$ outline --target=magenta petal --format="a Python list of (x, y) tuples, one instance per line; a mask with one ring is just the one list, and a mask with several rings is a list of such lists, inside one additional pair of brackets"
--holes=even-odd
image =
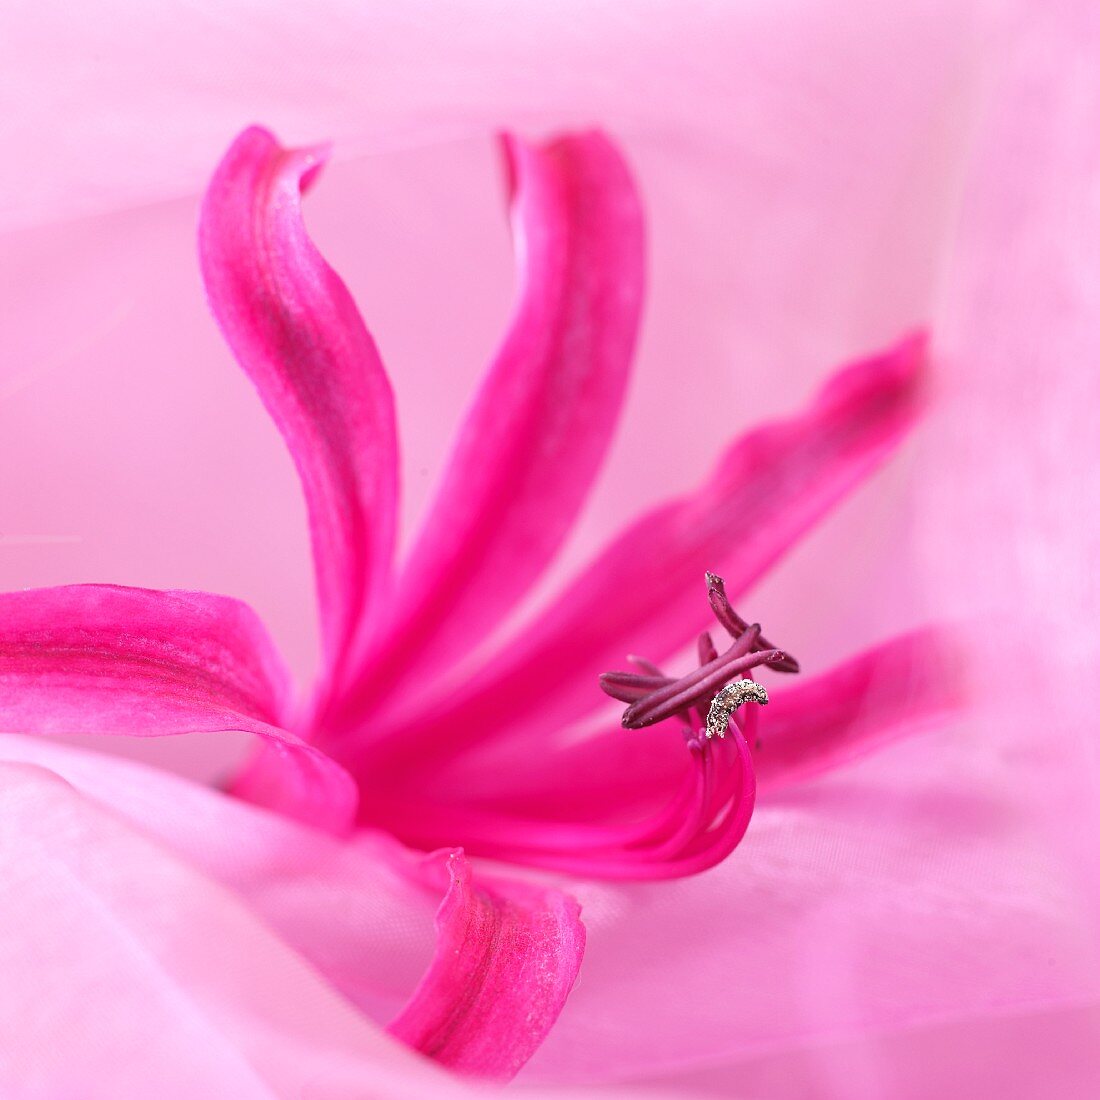
[(247, 731), (261, 737), (281, 766), (266, 769), (264, 787), (251, 792), (254, 799), (310, 822), (330, 828), (344, 828), (354, 814), (356, 794), (352, 780), (337, 764), (281, 727), (287, 718), (288, 682), (286, 671), (261, 622), (244, 603), (224, 597), (194, 592), (150, 590), (112, 586), (82, 585), (0, 594), (0, 731), (46, 734), (105, 733), (151, 736), (194, 732)]
[(388, 1030), (398, 1038), (452, 1070), (499, 1080), (510, 1080), (541, 1044), (557, 1018), (574, 984), (583, 954), (585, 935), (577, 903), (562, 893), (513, 882), (474, 886), (466, 857), (459, 851), (430, 856), (425, 871), (429, 875), (445, 866), (451, 882), (437, 915), (438, 943), (434, 960), (412, 998)]
[(927, 629), (890, 639), (807, 681), (773, 688), (769, 707), (748, 710), (744, 736), (732, 725), (727, 742), (711, 742), (702, 757), (692, 750), (688, 781), (684, 783), (686, 749), (669, 722), (643, 731), (613, 730), (557, 750), (545, 744), (538, 752), (519, 740), (487, 746), (483, 753), (460, 758), (431, 777), (425, 789), (395, 799), (372, 806), (398, 835), (413, 843), (429, 845), (450, 834), (475, 854), (575, 873), (587, 878), (636, 880), (683, 877), (714, 866), (730, 854), (747, 828), (757, 785), (762, 794), (832, 768), (945, 718), (964, 703), (960, 660), (941, 631)]
[(339, 664), (361, 618), (388, 581), (395, 535), (397, 496), (397, 446), (392, 393), (375, 345), (343, 283), (326, 263), (306, 233), (301, 214), (300, 194), (327, 156), (321, 148), (286, 150), (267, 131), (253, 126), (238, 137), (219, 166), (203, 201), (199, 233), (202, 269), (211, 306), (227, 340), (285, 438), (301, 477), (309, 512), (325, 653), (330, 669)]
[(767, 791), (835, 767), (958, 710), (964, 700), (961, 664), (940, 632), (930, 629), (901, 636), (860, 654), (823, 675), (774, 691), (766, 714), (761, 719), (754, 761), (761, 790)]
[[(598, 705), (598, 675), (620, 666), (626, 653), (639, 652), (659, 661), (686, 642), (700, 627), (699, 590), (708, 568), (722, 573), (731, 599), (744, 591), (793, 546), (796, 540), (883, 462), (913, 425), (926, 363), (925, 341), (919, 335), (837, 372), (803, 413), (759, 427), (732, 444), (702, 488), (655, 508), (624, 531), (560, 596), (525, 636), (511, 643), (484, 671), (442, 699), (423, 699), (425, 712), (407, 713), (373, 736), (385, 739), (388, 762), (417, 767), (421, 760), (464, 750), (474, 741), (499, 737), (503, 731), (534, 744)], [(531, 706), (531, 685), (550, 682), (555, 686)]]
[[(769, 687), (770, 703), (766, 708), (752, 708), (746, 715), (746, 734), (761, 798), (783, 785), (821, 773), (929, 726), (959, 710), (965, 701), (960, 660), (944, 633), (935, 629), (924, 629), (890, 639), (800, 683), (787, 680)], [(424, 793), (430, 800), (459, 799), (489, 821), (527, 816), (539, 820), (550, 836), (550, 822), (557, 822), (563, 837), (603, 820), (635, 820), (676, 790), (684, 770), (684, 747), (671, 722), (640, 732), (612, 728), (579, 742), (535, 753), (521, 740), (485, 746), (484, 752), (457, 759), (433, 778)], [(519, 846), (523, 834), (498, 827), (497, 848)], [(495, 779), (500, 773), (508, 776), (507, 786)], [(460, 831), (462, 842), (476, 852)]]
[[(460, 838), (464, 847), (481, 856), (573, 874), (588, 879), (639, 881), (678, 878), (698, 873), (722, 862), (743, 838), (754, 809), (756, 786), (750, 751), (740, 732), (731, 726), (730, 737), (688, 750), (681, 739), (662, 728), (671, 743), (679, 742), (679, 765), (633, 791), (616, 790), (614, 752), (593, 755), (580, 800), (570, 793), (571, 776), (552, 759), (546, 764), (558, 776), (557, 799), (574, 810), (581, 803), (581, 814), (555, 816), (553, 803), (546, 817), (527, 816), (520, 798), (505, 808), (442, 800), (416, 803), (416, 795), (372, 803), (372, 808), (392, 831), (408, 843), (427, 848), (447, 836)], [(523, 764), (513, 771), (522, 780)]]
[(519, 290), (511, 326), (465, 417), (436, 497), (405, 567), (395, 598), (394, 616), (369, 659), (363, 696), (393, 691), (425, 668), (463, 654), (506, 615), (548, 564), (569, 531), (605, 455), (622, 403), (638, 328), (643, 286), (643, 224), (639, 199), (623, 157), (603, 134), (591, 131), (535, 147), (510, 136), (502, 139), (509, 175)]

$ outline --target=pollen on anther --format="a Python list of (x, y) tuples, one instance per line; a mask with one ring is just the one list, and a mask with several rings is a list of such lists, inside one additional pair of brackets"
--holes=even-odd
[(728, 684), (717, 693), (711, 703), (707, 719), (705, 736), (709, 740), (716, 737), (721, 739), (725, 737), (733, 713), (743, 704), (750, 701), (763, 705), (768, 704), (768, 696), (765, 688), (760, 684), (750, 679), (741, 679)]

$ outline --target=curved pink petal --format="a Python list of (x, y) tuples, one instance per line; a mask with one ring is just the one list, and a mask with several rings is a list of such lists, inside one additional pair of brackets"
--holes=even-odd
[(325, 262), (305, 231), (300, 204), (301, 192), (323, 165), (327, 153), (321, 148), (285, 150), (268, 131), (254, 126), (241, 134), (227, 152), (211, 182), (202, 205), (199, 234), (202, 270), (212, 310), (229, 344), (285, 438), (299, 472), (308, 505), (324, 645), (330, 672), (340, 664), (358, 622), (388, 583), (396, 528), (397, 448), (392, 392), (376, 348), (344, 284)]
[(959, 710), (964, 702), (962, 655), (953, 651), (948, 639), (934, 628), (901, 636), (860, 654), (824, 674), (775, 691), (761, 723), (753, 758), (761, 791), (769, 791), (829, 770)]
[[(765, 709), (750, 708), (746, 736), (753, 751), (753, 768), (762, 794), (837, 766), (957, 712), (963, 702), (962, 671), (951, 644), (937, 628), (927, 628), (888, 640), (799, 683), (786, 680), (769, 687), (770, 702)], [(423, 788), (424, 795), (432, 800), (460, 799), (500, 814), (526, 814), (563, 822), (589, 822), (601, 815), (622, 817), (643, 812), (674, 789), (683, 770), (684, 745), (671, 722), (641, 732), (611, 728), (580, 741), (559, 746), (546, 745), (537, 753), (521, 739), (485, 747), (485, 752), (451, 762)], [(507, 786), (493, 779), (498, 772), (508, 774)]]
[[(6, 763), (0, 767), (0, 872), (7, 887), (0, 911), (0, 1091), (4, 1096), (128, 1100), (155, 1096), (173, 1100), (202, 1096), (229, 1096), (258, 1100), (310, 1096), (349, 1100), (365, 1097), (469, 1096), (466, 1089), (389, 1038), (342, 998), (308, 963), (270, 931), (244, 900), (199, 872), (145, 832), (38, 766)], [(191, 828), (213, 832), (202, 817)], [(228, 847), (233, 835), (212, 842)]]
[(70, 747), (21, 737), (0, 737), (0, 760), (29, 761), (58, 773), (84, 794), (106, 806), (247, 902), (250, 909), (374, 1022), (385, 1024), (395, 1019), (398, 1036), (453, 1069), (497, 1078), (511, 1076), (544, 1039), (571, 989), (583, 951), (584, 933), (575, 902), (561, 893), (474, 873), (463, 855), (441, 852), (429, 857), (405, 850), (389, 837), (365, 832), (339, 839), (148, 766)]
[(618, 537), (518, 639), (506, 647), (483, 671), (441, 699), (424, 697), (422, 707), (370, 731), (370, 744), (341, 748), (341, 756), (357, 767), (356, 751), (370, 752), (373, 763), (411, 770), (502, 734), (540, 740), (593, 709), (600, 700), (597, 677), (635, 651), (657, 660), (682, 647), (700, 625), (699, 589), (708, 568), (722, 573), (731, 598), (744, 591), (789, 550), (796, 540), (884, 461), (911, 427), (917, 412), (926, 363), (925, 339), (915, 335), (886, 351), (837, 372), (803, 413), (754, 430), (730, 446), (703, 487), (645, 514)]
[(453, 1070), (499, 1080), (510, 1080), (538, 1048), (557, 1019), (577, 977), (584, 949), (584, 931), (576, 901), (560, 892), (504, 882), (475, 886), (466, 858), (459, 850), (432, 856), (437, 870), (445, 866), (450, 882), (437, 917), (438, 941), (434, 960), (408, 1005), (390, 1025), (390, 1032), (424, 1054)]
[[(531, 816), (518, 801), (506, 810), (444, 798), (436, 802), (416, 791), (386, 791), (371, 809), (399, 838), (421, 847), (431, 846), (445, 836), (457, 837), (473, 853), (495, 859), (574, 874), (587, 879), (639, 881), (676, 878), (699, 873), (723, 861), (743, 838), (754, 809), (756, 786), (750, 751), (742, 734), (734, 728), (726, 741), (697, 744), (689, 753), (681, 738), (663, 728), (661, 733), (680, 742), (680, 765), (646, 786), (647, 799), (619, 800), (606, 797), (597, 785), (578, 816), (555, 816), (553, 808), (543, 817)], [(559, 796), (572, 805), (569, 777), (549, 763), (560, 779)], [(608, 776), (611, 757), (596, 760), (590, 775)]]
[(502, 141), (507, 162), (519, 290), (510, 328), (465, 417), (433, 504), (401, 575), (391, 619), (360, 668), (368, 679), (357, 692), (359, 712), (371, 698), (395, 692), (427, 668), (463, 655), (511, 610), (561, 546), (604, 458), (622, 403), (638, 329), (643, 289), (643, 226), (640, 202), (627, 167), (615, 146), (599, 132), (588, 132), (534, 147), (508, 135)]
[(959, 709), (962, 699), (960, 662), (940, 630), (926, 629), (889, 640), (803, 682), (782, 681), (771, 689), (768, 707), (746, 709), (744, 731), (732, 728), (726, 742), (710, 742), (707, 757), (686, 750), (675, 721), (644, 730), (613, 729), (565, 746), (517, 739), (485, 746), (484, 752), (456, 759), (415, 787), (386, 790), (372, 800), (371, 813), (408, 842), (430, 847), (446, 836), (478, 855), (574, 873), (586, 878), (638, 880), (681, 877), (712, 867), (728, 856), (747, 829), (755, 797), (834, 767), (930, 725)]
[(335, 829), (346, 828), (355, 811), (355, 784), (339, 765), (283, 728), (289, 706), (288, 678), (280, 658), (258, 618), (244, 603), (224, 597), (195, 592), (163, 591), (100, 585), (82, 585), (0, 594), (0, 730), (42, 734), (109, 733), (143, 736), (238, 730), (258, 735), (281, 766), (265, 770), (263, 783), (250, 790), (254, 799), (313, 823)]

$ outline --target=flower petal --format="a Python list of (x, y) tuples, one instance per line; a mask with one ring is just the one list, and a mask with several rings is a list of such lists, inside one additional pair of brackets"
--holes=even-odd
[(728, 741), (704, 746), (686, 756), (688, 765), (666, 788), (663, 804), (646, 808), (632, 819), (622, 822), (615, 803), (597, 796), (591, 803), (591, 815), (583, 821), (532, 818), (459, 805), (410, 806), (405, 816), (387, 806), (387, 820), (398, 834), (413, 843), (427, 844), (443, 832), (462, 837), (471, 850), (488, 857), (572, 874), (588, 879), (639, 881), (677, 878), (697, 874), (722, 862), (743, 839), (755, 806), (756, 785), (750, 752), (741, 733), (734, 731)]
[(244, 899), (251, 910), (365, 1014), (380, 1025), (396, 1019), (400, 1037), (451, 1068), (494, 1077), (510, 1076), (533, 1053), (555, 1020), (576, 976), (585, 938), (575, 902), (558, 892), (476, 875), (462, 854), (409, 852), (391, 838), (365, 831), (340, 839), (142, 764), (37, 739), (0, 735), (0, 760), (28, 761), (54, 771), (87, 796), (119, 813), (150, 837)]
[(299, 197), (326, 160), (323, 148), (285, 150), (268, 131), (254, 126), (240, 134), (222, 160), (203, 201), (199, 232), (202, 271), (213, 312), (229, 344), (285, 438), (299, 472), (308, 505), (325, 654), (331, 673), (341, 662), (358, 622), (388, 583), (396, 529), (397, 447), (392, 392), (376, 348), (344, 284), (325, 262), (305, 231)]
[(308, 963), (271, 933), (243, 901), (127, 822), (39, 766), (6, 763), (0, 767), (0, 872), (7, 887), (0, 911), (0, 1092), (9, 1097), (81, 1097), (90, 1100), (136, 1100), (153, 1095), (173, 1100), (197, 1096), (231, 1096), (258, 1100), (317, 1095), (339, 1100), (368, 1096), (405, 1097), (468, 1095), (465, 1089), (385, 1036), (332, 989)]
[[(637, 880), (681, 877), (713, 867), (729, 855), (747, 829), (755, 797), (836, 766), (931, 724), (958, 709), (961, 699), (959, 665), (940, 631), (927, 629), (892, 639), (800, 684), (784, 682), (771, 690), (768, 708), (746, 707), (744, 732), (732, 727), (727, 741), (709, 744), (713, 757), (687, 752), (672, 721), (641, 732), (616, 729), (557, 747), (517, 739), (485, 746), (484, 752), (458, 758), (413, 789), (389, 790), (373, 800), (371, 811), (407, 842), (430, 847), (446, 835), (477, 855), (574, 873), (586, 878)], [(713, 773), (704, 781), (703, 763), (710, 764)]]
[(511, 326), (464, 419), (432, 507), (402, 572), (391, 620), (362, 663), (363, 682), (353, 711), (413, 680), (425, 667), (462, 656), (509, 612), (550, 561), (570, 529), (604, 457), (621, 408), (638, 329), (643, 287), (643, 225), (639, 198), (621, 154), (601, 132), (587, 132), (533, 147), (510, 135), (503, 138), (510, 185), (519, 291)]
[(584, 931), (576, 902), (561, 892), (502, 882), (475, 887), (467, 860), (459, 850), (430, 857), (450, 875), (450, 884), (437, 916), (439, 938), (434, 961), (408, 1005), (390, 1026), (391, 1034), (455, 1071), (501, 1080), (510, 1080), (542, 1043), (559, 1014), (575, 982), (584, 950)]
[(81, 585), (1, 594), (0, 605), (0, 730), (43, 734), (110, 733), (142, 736), (239, 730), (258, 735), (282, 765), (265, 769), (263, 786), (254, 785), (249, 793), (253, 799), (329, 829), (345, 827), (354, 813), (356, 793), (352, 780), (337, 764), (281, 727), (288, 710), (288, 680), (284, 667), (262, 624), (246, 604), (206, 593), (151, 590), (100, 585)]
[(960, 655), (953, 652), (943, 633), (928, 629), (898, 637), (860, 654), (825, 674), (774, 691), (755, 746), (754, 761), (761, 791), (769, 791), (831, 769), (960, 709), (964, 699)]
[[(528, 629), (467, 683), (451, 689), (446, 698), (423, 698), (422, 708), (372, 732), (371, 760), (415, 770), (426, 757), (435, 761), (507, 732), (524, 738), (543, 739), (599, 705), (598, 676), (634, 651), (659, 660), (682, 646), (700, 625), (700, 593), (707, 568), (722, 573), (731, 598), (744, 591), (784, 554), (798, 538), (883, 462), (914, 422), (925, 365), (925, 340), (917, 335), (835, 374), (804, 413), (757, 428), (732, 445), (701, 489), (658, 507), (623, 532)], [(532, 685), (553, 684), (533, 705)], [(341, 757), (355, 764), (354, 745)]]

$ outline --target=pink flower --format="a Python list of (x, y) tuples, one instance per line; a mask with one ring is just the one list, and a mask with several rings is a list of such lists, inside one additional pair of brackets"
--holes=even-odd
[[(192, 258), (195, 205), (230, 132), (257, 116), (297, 143), (332, 134), (340, 154), (306, 206), (310, 233), (367, 310), (401, 403), (403, 515), (416, 521), (463, 402), (502, 330), (511, 289), (511, 257), (484, 135), (502, 124), (528, 133), (600, 123), (622, 140), (643, 187), (650, 249), (644, 325), (626, 410), (598, 484), (532, 608), (635, 511), (692, 486), (730, 435), (803, 405), (826, 365), (923, 321), (934, 335), (934, 411), (898, 456), (737, 605), (799, 656), (810, 677), (863, 644), (949, 611), (967, 623), (978, 707), (963, 721), (758, 799), (747, 838), (732, 857), (701, 876), (642, 883), (566, 880), (587, 926), (583, 971), (558, 1021), (516, 1082), (606, 1082), (597, 1092), (762, 1097), (1090, 1096), (1100, 1068), (1095, 700), (1100, 524), (1089, 473), (1097, 464), (1097, 140), (1100, 109), (1094, 5), (853, 0), (794, 5), (658, 3), (650, 5), (531, 3), (252, 5), (241, 0), (141, 6), (104, 3), (25, 6), (3, 23), (5, 173), (0, 173), (3, 363), (0, 367), (0, 589), (99, 580), (236, 593), (258, 610), (301, 683), (316, 651), (306, 523), (287, 452), (210, 322)], [(52, 1097), (431, 1095), (460, 1087), (383, 1034), (432, 959), (438, 893), (393, 870), (368, 829), (340, 839), (157, 770), (28, 738), (0, 737), (4, 759), (38, 762), (72, 787), (22, 763), (3, 767), (0, 1092)], [(83, 740), (218, 782), (247, 748), (248, 734)], [(622, 732), (607, 714), (625, 767), (657, 746), (684, 767), (678, 729)]]
[[(688, 744), (668, 725), (627, 734), (609, 721), (596, 678), (634, 648), (659, 661), (684, 648), (700, 625), (703, 570), (718, 567), (735, 599), (888, 455), (914, 422), (926, 356), (918, 337), (838, 371), (804, 411), (753, 430), (724, 449), (702, 486), (640, 515), (546, 604), (524, 619), (515, 613), (564, 544), (599, 469), (623, 402), (643, 296), (642, 214), (631, 176), (613, 143), (594, 131), (539, 145), (504, 139), (520, 291), (508, 331), (464, 419), (440, 488), (409, 550), (396, 566), (398, 453), (393, 398), (378, 352), (346, 289), (305, 233), (298, 199), (324, 162), (322, 149), (287, 150), (257, 127), (240, 135), (217, 171), (203, 205), (199, 246), (210, 303), (229, 342), (289, 445), (303, 484), (309, 513), (323, 641), (323, 667), (307, 700), (295, 701), (282, 660), (259, 619), (242, 602), (203, 593), (87, 585), (9, 593), (0, 599), (0, 727), (23, 732), (164, 734), (247, 730), (265, 746), (230, 787), (241, 798), (352, 841), (328, 840), (318, 833), (162, 778), (150, 779), (144, 809), (123, 765), (76, 763), (52, 747), (17, 752), (53, 767), (244, 895), (257, 914), (365, 1012), (380, 1014), (361, 928), (334, 951), (325, 915), (289, 911), (251, 880), (279, 872), (318, 877), (314, 907), (335, 887), (352, 896), (442, 890), (435, 958), (388, 1031), (447, 1067), (507, 1079), (529, 1059), (556, 1020), (577, 976), (586, 938), (576, 902), (564, 891), (471, 867), (467, 854), (588, 879), (672, 879), (712, 868), (743, 838), (756, 795), (842, 761), (951, 707), (955, 682), (931, 636), (915, 634), (889, 641), (791, 688), (776, 687), (758, 732), (753, 715), (699, 734), (708, 704), (735, 675), (765, 665), (792, 672), (798, 666), (734, 613), (720, 579), (709, 579), (710, 603), (734, 644), (720, 657), (708, 634), (700, 640), (701, 669), (679, 682), (643, 661), (643, 674), (604, 678), (609, 691), (632, 703), (623, 724), (649, 725), (677, 715), (696, 730)], [(147, 848), (63, 788), (16, 768), (8, 797), (54, 860), (69, 860), (87, 844), (125, 851), (133, 886), (104, 880), (103, 855), (76, 869), (88, 893), (110, 895), (126, 923), (128, 899), (140, 902)], [(68, 829), (81, 841), (69, 855), (53, 842)], [(384, 835), (435, 854), (418, 857)], [(87, 919), (78, 897), (70, 922)]]

